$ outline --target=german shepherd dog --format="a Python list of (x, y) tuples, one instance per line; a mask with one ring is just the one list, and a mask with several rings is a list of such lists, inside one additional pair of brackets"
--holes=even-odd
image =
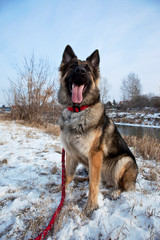
[(61, 130), (61, 137), (62, 143), (66, 152), (66, 187), (73, 179), (76, 168), (79, 162), (83, 163), (89, 171), (89, 193), (87, 202), (84, 208), (85, 214), (89, 217), (91, 216), (93, 211), (98, 208), (98, 194), (100, 181), (105, 184), (106, 188), (110, 187), (114, 190), (111, 195), (115, 199), (124, 191), (134, 190), (138, 169), (135, 158), (125, 142), (121, 136), (112, 120), (106, 115), (105, 105), (100, 102), (100, 92), (98, 87), (99, 77), (99, 65), (100, 59), (98, 50), (96, 50), (84, 61), (79, 60), (70, 46), (68, 44), (64, 51), (61, 64), (59, 69), (60, 73), (60, 88), (58, 94), (58, 101), (64, 107), (59, 122)]

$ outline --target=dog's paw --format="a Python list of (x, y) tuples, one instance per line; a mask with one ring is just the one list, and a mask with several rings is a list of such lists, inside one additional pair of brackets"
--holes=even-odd
[(83, 209), (84, 214), (89, 218), (91, 217), (93, 212), (95, 211), (93, 210), (97, 210), (99, 208), (98, 204), (91, 204), (88, 202), (87, 202)]
[(110, 198), (113, 200), (116, 200), (120, 197), (121, 191), (122, 190), (118, 189), (111, 192), (113, 193), (110, 194)]

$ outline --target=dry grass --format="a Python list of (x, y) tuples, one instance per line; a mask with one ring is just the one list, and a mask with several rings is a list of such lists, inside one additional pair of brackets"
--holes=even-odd
[(158, 162), (160, 162), (160, 141), (156, 138), (145, 135), (144, 134), (143, 138), (139, 138), (135, 136), (129, 137), (131, 136), (124, 136), (124, 138), (127, 143), (130, 147), (134, 147), (136, 151), (137, 152), (144, 158), (142, 159), (149, 160), (153, 160), (153, 159), (157, 161)]
[(3, 121), (7, 120), (11, 120), (11, 113), (0, 113), (0, 120)]
[(78, 210), (80, 209), (73, 204), (75, 203), (65, 203), (65, 205), (62, 210), (62, 211), (58, 217), (54, 225), (53, 234), (53, 239), (57, 239), (57, 233), (63, 228), (64, 224), (67, 224), (69, 220), (70, 219), (74, 219), (74, 221), (75, 223), (78, 216), (81, 220), (81, 224), (77, 224), (77, 225), (78, 226), (73, 229), (75, 230), (82, 226), (83, 225), (87, 224), (86, 223), (87, 218), (82, 211)]
[(54, 135), (55, 136), (59, 136), (60, 134), (60, 128), (57, 124), (45, 123), (30, 122), (22, 120), (17, 120), (16, 123), (26, 126), (31, 127), (37, 128), (43, 131), (48, 134)]
[(59, 126), (55, 124), (55, 125), (49, 123), (46, 125), (45, 132), (45, 133), (53, 135), (52, 134), (55, 136), (59, 136), (60, 134), (60, 127)]
[[(43, 131), (48, 134), (54, 135), (55, 136), (59, 136), (60, 134), (60, 128), (57, 124), (40, 121), (39, 122), (35, 121), (20, 120), (16, 120), (16, 123), (24, 126), (30, 127), (37, 128)], [(8, 113), (6, 114), (0, 114), (0, 121), (12, 121), (11, 116), (12, 115)]]
[(134, 124), (135, 122), (135, 120), (134, 119), (122, 118), (117, 118), (115, 119), (113, 118), (116, 123), (119, 123), (120, 122)]
[(4, 160), (0, 161), (0, 166), (4, 164), (8, 164), (8, 160), (6, 159), (2, 159)]

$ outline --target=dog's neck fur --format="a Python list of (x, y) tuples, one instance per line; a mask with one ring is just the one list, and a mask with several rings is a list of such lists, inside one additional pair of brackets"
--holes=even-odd
[[(96, 104), (89, 107), (84, 110), (79, 112), (75, 112), (69, 111), (65, 108), (63, 111), (61, 116), (59, 120), (60, 127), (62, 131), (66, 129), (67, 129), (70, 131), (74, 131), (78, 132), (80, 129), (80, 132), (82, 127), (84, 132), (88, 130), (88, 128), (94, 128), (97, 126), (104, 111), (104, 105), (100, 102)], [(98, 115), (97, 113), (97, 108), (99, 113)]]

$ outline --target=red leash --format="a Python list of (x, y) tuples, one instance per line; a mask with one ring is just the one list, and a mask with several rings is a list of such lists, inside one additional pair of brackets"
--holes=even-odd
[(65, 151), (66, 150), (62, 149), (62, 190), (61, 201), (51, 220), (46, 229), (41, 233), (40, 234), (39, 236), (34, 239), (35, 240), (43, 240), (51, 230), (57, 217), (61, 210), (64, 204), (65, 196)]

